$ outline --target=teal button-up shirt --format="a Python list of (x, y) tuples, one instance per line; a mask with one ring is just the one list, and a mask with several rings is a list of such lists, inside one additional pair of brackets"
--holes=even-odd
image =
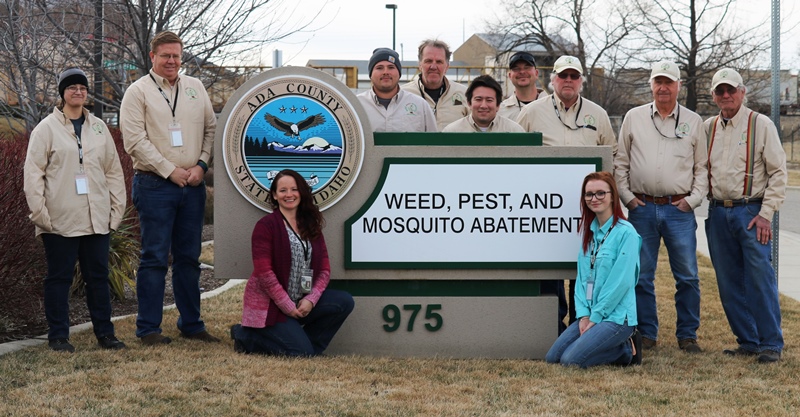
[[(641, 238), (630, 223), (621, 219), (612, 227), (613, 217), (600, 227), (596, 218), (590, 226), (593, 233), (593, 242), (585, 254), (581, 246), (578, 256), (575, 301), (574, 299), (577, 317), (587, 316), (592, 323), (609, 321), (622, 325), (627, 319), (627, 325), (634, 326), (638, 324), (637, 318), (635, 288), (638, 280), (640, 261)], [(593, 277), (593, 281), (591, 299), (587, 299), (587, 289)], [(596, 251), (594, 271), (591, 267), (592, 251)]]

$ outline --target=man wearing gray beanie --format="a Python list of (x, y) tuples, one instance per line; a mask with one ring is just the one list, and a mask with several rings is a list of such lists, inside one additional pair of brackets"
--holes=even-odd
[(388, 48), (376, 48), (368, 64), (370, 78), (372, 85), (371, 89), (358, 95), (359, 99), (367, 112), (372, 130), (378, 132), (402, 131), (407, 132), (412, 131), (416, 132), (437, 131), (435, 117), (429, 104), (422, 98), (401, 90), (399, 84), (402, 67), (397, 52)]

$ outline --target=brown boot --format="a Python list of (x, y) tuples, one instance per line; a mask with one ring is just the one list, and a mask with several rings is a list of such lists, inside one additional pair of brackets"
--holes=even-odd
[(141, 343), (147, 346), (153, 346), (167, 344), (171, 343), (172, 340), (168, 337), (162, 335), (158, 333), (152, 333), (147, 335), (140, 338)]
[(688, 353), (701, 353), (702, 351), (699, 345), (695, 339), (681, 339), (678, 343), (681, 350)]

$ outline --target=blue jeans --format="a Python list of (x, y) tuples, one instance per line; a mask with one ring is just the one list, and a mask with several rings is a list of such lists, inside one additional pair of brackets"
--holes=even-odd
[(638, 327), (643, 337), (653, 340), (658, 339), (658, 321), (654, 282), (660, 245), (662, 238), (667, 249), (671, 271), (676, 282), (675, 303), (677, 316), (676, 335), (678, 340), (697, 338), (696, 332), (700, 325), (700, 293), (696, 251), (696, 231), (697, 225), (694, 212), (684, 212), (670, 204), (662, 205), (646, 202), (646, 206), (639, 206), (629, 212), (629, 220), (643, 239), (640, 257), (641, 265), (639, 279), (636, 289)]
[(257, 353), (292, 356), (315, 356), (321, 354), (327, 347), (355, 306), (352, 296), (347, 292), (331, 289), (326, 289), (317, 303), (307, 316), (299, 320), (289, 317), (283, 322), (264, 328), (254, 328), (237, 325), (233, 329), (234, 338), (240, 342), (247, 353)]
[(78, 260), (85, 286), (87, 304), (96, 337), (114, 335), (114, 327), (111, 321), (111, 306), (108, 274), (109, 242), (109, 234), (96, 234), (73, 237), (66, 237), (55, 234), (43, 233), (42, 237), (47, 261), (48, 272), (44, 282), (44, 304), (46, 318), (49, 326), (48, 339), (69, 339), (69, 290), (72, 283), (76, 259)]
[(756, 241), (756, 228), (747, 231), (748, 224), (760, 212), (761, 204), (756, 203), (730, 208), (718, 207), (709, 207), (709, 215), (706, 221), (706, 230), (711, 258), (716, 273), (721, 302), (730, 326), (740, 347), (752, 352), (767, 350), (781, 351), (784, 345), (781, 327), (781, 316), (777, 280), (771, 262), (771, 242), (765, 245)]
[(580, 336), (579, 320), (569, 326), (557, 339), (546, 355), (545, 360), (549, 363), (560, 363), (565, 366), (576, 365), (582, 368), (606, 364), (629, 365), (633, 357), (632, 352), (632, 345), (629, 340), (633, 334), (635, 328), (626, 324), (621, 325), (611, 322), (599, 322)]
[(172, 254), (172, 282), (175, 301), (180, 315), (176, 325), (184, 335), (192, 335), (205, 330), (205, 326), (200, 317), (199, 260), (206, 193), (205, 185), (180, 187), (168, 180), (156, 176), (136, 173), (133, 182), (132, 197), (139, 214), (142, 245), (139, 268), (137, 274), (137, 288), (138, 308), (136, 337), (142, 337), (154, 333), (161, 333), (165, 284), (165, 278), (169, 265), (169, 255)]

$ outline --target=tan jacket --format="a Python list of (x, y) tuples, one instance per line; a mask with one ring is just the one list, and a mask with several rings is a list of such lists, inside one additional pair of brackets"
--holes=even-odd
[(421, 74), (417, 74), (410, 82), (400, 86), (403, 90), (424, 98), (432, 109), (435, 115), (437, 123), (437, 129), (440, 131), (449, 124), (459, 119), (468, 115), (470, 110), (466, 97), (466, 87), (459, 83), (451, 83), (448, 78), (444, 76), (445, 90), (438, 102), (434, 102), (432, 98), (424, 91), (424, 87), (421, 80)]
[(80, 170), (79, 150), (72, 122), (57, 108), (52, 113), (39, 123), (31, 133), (24, 168), (24, 188), (28, 205), (31, 211), (30, 218), (36, 227), (36, 235), (43, 233), (52, 233), (67, 237), (73, 237), (94, 234), (106, 234), (118, 227), (125, 211), (126, 195), (124, 176), (114, 142), (104, 122), (83, 110), (86, 119), (82, 127), (81, 142), (83, 153), (83, 168), (88, 184), (88, 194), (78, 195), (76, 187), (76, 175)]
[[(497, 132), (525, 133), (525, 130), (515, 122), (498, 114), (490, 124), (485, 133)], [(475, 132), (484, 133), (475, 123), (471, 115), (469, 115), (450, 124), (442, 132)]]
[(373, 88), (357, 95), (365, 110), (370, 121), (373, 132), (437, 132), (435, 117), (432, 110), (426, 101), (420, 97), (409, 93), (401, 89), (391, 100), (388, 108), (384, 108), (379, 102)]
[[(216, 117), (205, 88), (198, 79), (181, 75), (173, 89), (168, 81), (151, 70), (149, 74), (157, 81), (147, 75), (142, 77), (131, 85), (124, 94), (120, 109), (120, 123), (126, 152), (130, 154), (133, 160), (135, 169), (156, 173), (165, 179), (178, 167), (186, 169), (194, 167), (200, 159), (210, 166), (210, 161), (216, 125)], [(169, 126), (173, 119), (171, 109), (176, 104), (175, 119), (181, 126), (183, 146), (173, 147), (170, 137)], [(169, 104), (159, 91), (156, 82), (170, 100)]]
[[(746, 142), (748, 120), (752, 110), (742, 106), (734, 117), (724, 125), (721, 116), (718, 122), (716, 116), (707, 119), (704, 124), (707, 137), (712, 125), (717, 121), (716, 132), (709, 156), (710, 174), (710, 189), (714, 199), (725, 200), (736, 200), (744, 198), (744, 180), (746, 168), (747, 149)], [(775, 126), (767, 116), (759, 114), (756, 120), (755, 148), (753, 164), (752, 194), (746, 197), (764, 198), (759, 215), (771, 221), (774, 213), (779, 210), (785, 196), (787, 180), (786, 157)]]

